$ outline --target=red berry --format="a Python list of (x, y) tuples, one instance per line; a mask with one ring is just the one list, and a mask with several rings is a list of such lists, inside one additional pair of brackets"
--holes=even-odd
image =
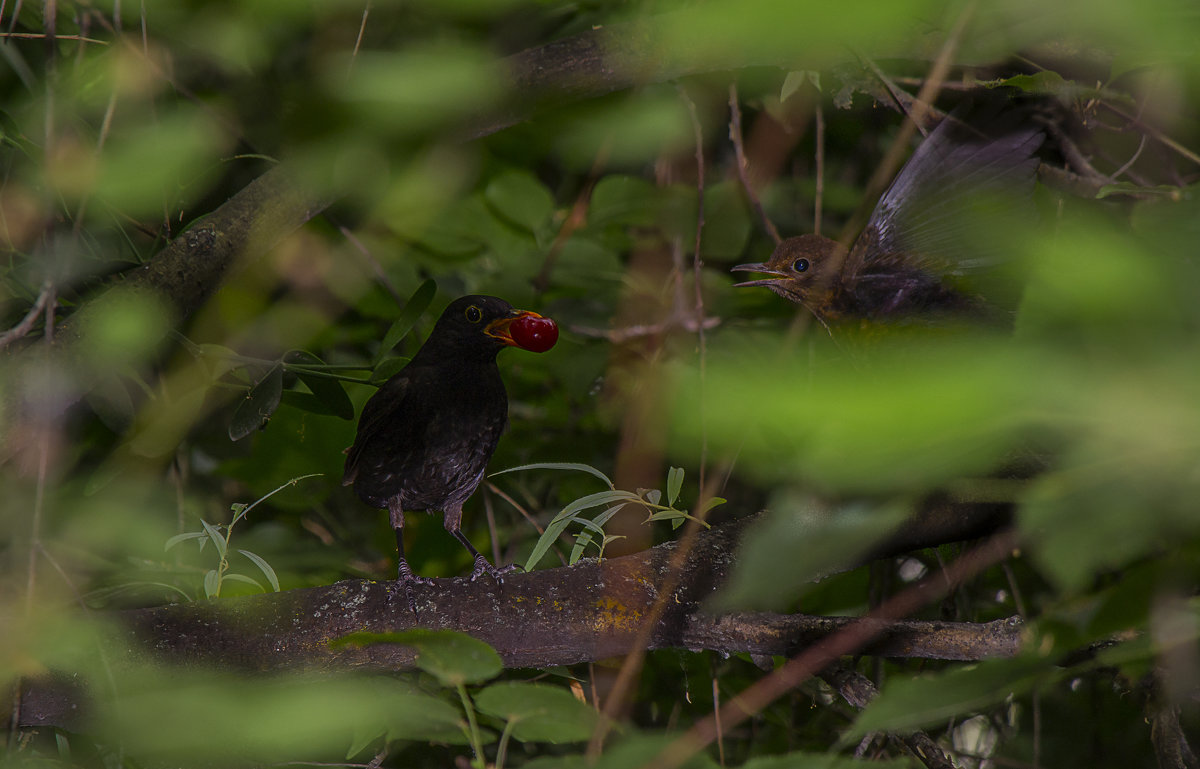
[(550, 349), (556, 344), (558, 337), (558, 327), (552, 319), (538, 316), (529, 315), (516, 318), (511, 324), (509, 329), (512, 337), (516, 344), (523, 349), (535, 352), (544, 352)]

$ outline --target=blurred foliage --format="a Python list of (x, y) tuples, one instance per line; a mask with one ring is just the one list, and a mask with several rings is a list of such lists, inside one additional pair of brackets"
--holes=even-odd
[[(671, 538), (671, 526), (643, 526), (648, 504), (674, 520), (712, 496), (701, 480), (722, 479), (712, 519), (768, 511), (749, 533), (721, 607), (855, 615), (961, 552), (954, 544), (838, 574), (933, 494), (1013, 503), (1023, 542), (1019, 556), (962, 586), (923, 617), (979, 622), (1022, 614), (1030, 637), (1022, 657), (964, 666), (897, 660), (858, 663), (882, 691), (860, 717), (821, 682), (807, 681), (687, 766), (848, 767), (873, 757), (913, 765), (877, 732), (923, 727), (964, 764), (1152, 766), (1148, 702), (1178, 704), (1187, 733), (1197, 738), (1200, 451), (1200, 195), (1200, 15), (1177, 3), (906, 0), (830, 4), (776, 0), (641, 3), (537, 0), (96, 2), (0, 4), (0, 247), (0, 486), (0, 683), (55, 670), (77, 676), (111, 705), (77, 729), (13, 729), (7, 760), (15, 765), (135, 766), (384, 760), (386, 766), (444, 766), (472, 758), (509, 766), (632, 766), (651, 761), (679, 734), (764, 675), (751, 659), (669, 650), (648, 655), (630, 711), (593, 765), (583, 757), (601, 665), (545, 674), (505, 671), (475, 642), (417, 635), (359, 640), (422, 646), (422, 672), (406, 676), (251, 680), (213, 672), (113, 668), (100, 639), (106, 610), (394, 574), (394, 546), (386, 514), (364, 508), (339, 479), (363, 402), (415, 352), (443, 305), (463, 293), (490, 293), (557, 319), (564, 334), (550, 354), (502, 353), (512, 424), (489, 468), (542, 467), (492, 476), (468, 503), (464, 524), (474, 542), (491, 532), (501, 562), (573, 561), (612, 540)], [(1051, 178), (1037, 193), (1038, 221), (981, 224), (980, 240), (1002, 243), (1021, 282), (1011, 333), (952, 326), (861, 324), (825, 329), (772, 293), (732, 288), (731, 265), (764, 260), (773, 246), (737, 174), (726, 102), (736, 81), (750, 175), (767, 215), (785, 235), (812, 231), (818, 189), (827, 234), (848, 221), (901, 123), (872, 64), (912, 94), (964, 12), (942, 107), (953, 107), (960, 84), (1023, 97), (1054, 125), (1043, 159), (1060, 169), (1074, 147), (1093, 169), (1082, 189)], [(166, 244), (280, 161), (336, 204), (268, 253), (250, 253), (200, 312), (180, 323), (173, 308), (119, 287)], [(639, 85), (603, 97), (543, 99), (527, 120), (474, 142), (463, 138), (512, 97), (496, 59), (576, 33), (618, 27)], [(409, 562), (423, 575), (463, 574), (467, 555), (433, 520), (409, 527)], [(73, 357), (44, 353), (58, 326), (85, 305), (94, 312)], [(645, 415), (648, 454), (635, 474), (619, 462), (627, 415)], [(706, 160), (701, 221), (694, 154), (698, 128)], [(709, 322), (702, 340), (695, 331), (697, 279)], [(541, 538), (520, 512), (555, 531)]]

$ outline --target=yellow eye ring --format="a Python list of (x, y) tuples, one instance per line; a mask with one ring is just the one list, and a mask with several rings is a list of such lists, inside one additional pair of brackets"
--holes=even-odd
[(476, 305), (469, 305), (465, 311), (465, 316), (468, 321), (472, 323), (478, 323), (482, 318), (482, 312)]

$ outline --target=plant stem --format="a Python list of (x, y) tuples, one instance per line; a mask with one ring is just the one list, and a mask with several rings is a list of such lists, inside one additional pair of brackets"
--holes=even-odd
[(462, 683), (457, 683), (456, 687), (463, 705), (468, 720), (469, 730), (468, 734), (475, 756), (475, 764), (480, 769), (484, 769), (485, 765), (481, 739), (473, 707), (465, 687)]

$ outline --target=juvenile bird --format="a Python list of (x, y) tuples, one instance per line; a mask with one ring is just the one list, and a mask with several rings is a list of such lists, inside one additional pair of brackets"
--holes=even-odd
[(881, 198), (849, 252), (832, 239), (811, 233), (783, 240), (765, 263), (736, 265), (732, 270), (765, 273), (771, 277), (735, 284), (739, 286), (762, 286), (809, 309), (822, 323), (848, 318), (878, 319), (933, 312), (976, 313), (985, 307), (981, 299), (964, 292), (952, 280), (997, 263), (1003, 256), (994, 252), (973, 232), (972, 206), (982, 203), (1000, 210), (1029, 195), (1039, 160), (1033, 155), (1045, 139), (1040, 127), (1013, 126), (1011, 122), (985, 134), (949, 116), (924, 140)]
[(481, 482), (487, 464), (508, 421), (508, 398), (497, 364), (498, 351), (510, 345), (541, 353), (553, 346), (558, 334), (554, 322), (533, 312), (516, 310), (507, 302), (496, 297), (475, 295), (458, 298), (445, 309), (427, 340), (408, 364), (370, 397), (361, 414), (355, 441), (347, 451), (343, 485), (350, 485), (367, 505), (388, 508), (398, 550), (398, 580), (403, 582), (410, 606), (414, 606), (411, 585), (431, 582), (414, 574), (405, 559), (403, 537), (405, 511), (443, 512), (445, 528), (474, 556), (473, 580), (486, 573), (498, 579), (516, 567), (495, 568), (472, 545), (461, 530), (462, 507)]

